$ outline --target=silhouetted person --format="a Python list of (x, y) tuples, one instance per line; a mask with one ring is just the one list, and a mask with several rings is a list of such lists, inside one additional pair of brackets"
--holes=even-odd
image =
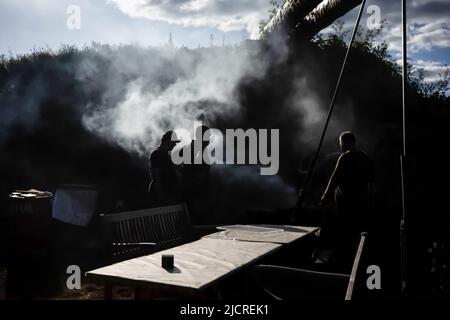
[[(210, 165), (206, 163), (205, 159), (204, 150), (208, 147), (210, 136), (204, 136), (211, 129), (206, 126), (199, 126), (196, 130), (194, 139), (188, 147), (191, 159), (189, 164), (184, 164), (183, 169), (184, 193), (186, 202), (193, 222), (197, 224), (203, 224), (208, 223), (208, 216), (210, 213)], [(196, 143), (201, 148), (195, 148)]]
[(180, 141), (172, 130), (164, 134), (161, 140), (161, 144), (150, 154), (150, 184), (149, 188), (151, 203), (152, 206), (163, 206), (177, 204), (183, 202), (182, 177), (178, 167), (173, 162), (171, 158), (171, 153), (174, 148)]
[(334, 228), (336, 240), (341, 242), (344, 246), (356, 244), (358, 238), (361, 232), (365, 231), (369, 224), (372, 196), (372, 190), (374, 179), (374, 170), (372, 162), (366, 154), (356, 148), (356, 139), (353, 133), (349, 132), (344, 132), (339, 136), (339, 141), (342, 153), (337, 162), (335, 168), (322, 197), (322, 203), (334, 197), (338, 210), (339, 217), (337, 217), (338, 223)]

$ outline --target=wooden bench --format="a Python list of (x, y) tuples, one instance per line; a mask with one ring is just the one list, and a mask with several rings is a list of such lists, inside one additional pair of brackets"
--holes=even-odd
[(185, 243), (193, 241), (202, 236), (216, 231), (215, 226), (195, 226), (191, 225), (188, 211), (185, 204), (147, 209), (100, 216), (103, 231), (104, 231), (107, 247), (108, 262), (117, 262), (148, 254), (170, 248)]

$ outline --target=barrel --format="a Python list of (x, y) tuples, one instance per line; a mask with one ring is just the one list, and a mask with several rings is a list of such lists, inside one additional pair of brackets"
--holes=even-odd
[(7, 256), (7, 265), (8, 273), (6, 293), (8, 298), (30, 298), (39, 297), (45, 289), (45, 276), (50, 271), (51, 267), (50, 247), (52, 214), (52, 201), (53, 195), (51, 192), (32, 189), (33, 190), (16, 190), (9, 195), (10, 209), (7, 215), (6, 220)]

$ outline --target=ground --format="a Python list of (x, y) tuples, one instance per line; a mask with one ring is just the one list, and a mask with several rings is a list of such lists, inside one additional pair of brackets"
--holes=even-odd
[[(88, 282), (83, 284), (81, 290), (71, 290), (65, 289), (55, 294), (51, 295), (47, 297), (42, 297), (38, 299), (61, 300), (103, 300), (103, 286)], [(113, 299), (118, 300), (134, 300), (134, 291), (132, 288), (124, 287), (115, 287), (113, 293)], [(0, 300), (6, 300), (6, 295), (5, 291), (6, 286), (7, 272), (5, 268), (0, 268)]]

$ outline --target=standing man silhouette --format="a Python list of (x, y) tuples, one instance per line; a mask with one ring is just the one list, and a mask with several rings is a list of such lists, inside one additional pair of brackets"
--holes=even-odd
[(150, 180), (149, 191), (152, 206), (163, 206), (183, 203), (183, 189), (182, 178), (180, 170), (173, 162), (171, 158), (171, 153), (174, 148), (180, 141), (174, 131), (168, 131), (162, 137), (160, 146), (153, 150), (150, 156)]
[(348, 131), (341, 133), (339, 140), (342, 153), (337, 162), (335, 168), (321, 199), (322, 203), (327, 201), (334, 196), (338, 211), (338, 226), (344, 242), (346, 238), (350, 241), (356, 242), (361, 232), (365, 231), (368, 226), (369, 212), (371, 208), (372, 198), (372, 192), (374, 180), (374, 168), (372, 162), (365, 153), (357, 149), (356, 144), (356, 136), (352, 133)]
[[(188, 207), (193, 223), (198, 224), (208, 224), (210, 220), (209, 214), (211, 214), (210, 191), (210, 166), (206, 161), (205, 156), (205, 149), (209, 146), (211, 137), (210, 128), (203, 125), (196, 128), (195, 133), (195, 138), (188, 147), (191, 158), (190, 164), (185, 164), (183, 167), (183, 171), (184, 191), (185, 201)], [(195, 146), (198, 145), (198, 151)]]

